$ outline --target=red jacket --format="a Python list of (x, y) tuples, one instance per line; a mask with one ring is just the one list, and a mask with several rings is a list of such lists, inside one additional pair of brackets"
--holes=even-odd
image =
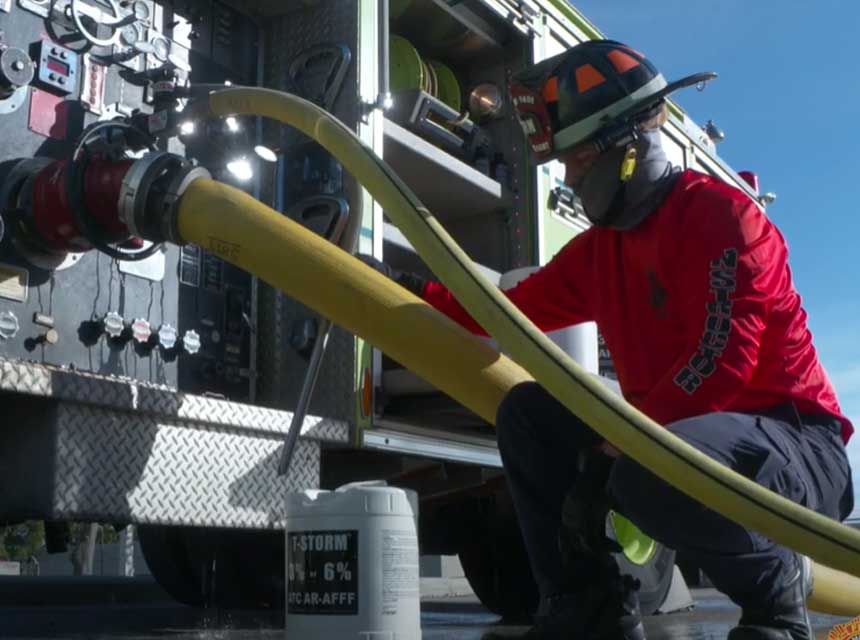
[[(672, 191), (658, 209), (631, 232), (593, 227), (575, 237), (543, 268), (505, 293), (541, 330), (548, 331), (586, 321), (596, 321), (607, 343), (626, 399), (662, 425), (708, 412), (764, 410), (793, 400), (801, 413), (829, 414), (840, 419), (845, 443), (854, 429), (842, 414), (833, 388), (817, 356), (799, 296), (792, 283), (786, 243), (778, 230), (746, 194), (714, 178), (689, 170), (682, 173)], [(422, 294), (425, 300), (472, 331), (485, 334), (442, 284), (429, 283)]]

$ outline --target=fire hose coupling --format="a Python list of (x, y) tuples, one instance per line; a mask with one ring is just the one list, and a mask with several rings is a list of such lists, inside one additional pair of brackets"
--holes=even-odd
[(207, 170), (178, 155), (165, 152), (151, 152), (134, 163), (124, 177), (119, 199), (119, 218), (132, 235), (158, 243), (169, 242), (176, 244), (186, 244), (179, 236), (177, 222), (177, 203), (191, 183), (200, 178), (212, 178)]
[(35, 158), (20, 160), (8, 174), (0, 187), (0, 211), (15, 220), (15, 245), (29, 261), (41, 266), (70, 253), (77, 253), (97, 249), (118, 260), (143, 260), (160, 249), (155, 245), (141, 249), (141, 239), (133, 237), (119, 216), (119, 198), (124, 178), (136, 161), (128, 152), (153, 149), (151, 138), (122, 122), (106, 121), (91, 126), (80, 136), (72, 153), (66, 159)]
[(21, 231), (16, 237), (16, 245), (28, 260), (45, 268), (53, 268), (69, 253), (80, 253), (95, 249), (117, 260), (128, 261), (144, 260), (159, 251), (163, 242), (183, 243), (178, 234), (176, 217), (178, 200), (192, 182), (201, 177), (210, 178), (210, 173), (180, 156), (156, 150), (153, 138), (125, 122), (105, 121), (88, 128), (79, 139), (72, 154), (66, 159), (33, 158), (19, 161), (0, 185), (0, 209), (6, 217), (13, 217)]

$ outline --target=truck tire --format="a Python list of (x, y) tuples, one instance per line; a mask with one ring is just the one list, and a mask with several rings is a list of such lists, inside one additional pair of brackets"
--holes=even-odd
[(174, 599), (183, 604), (196, 607), (204, 605), (206, 600), (202, 585), (196, 580), (195, 573), (192, 569), (186, 545), (185, 528), (154, 525), (138, 525), (136, 532), (144, 558), (151, 574), (158, 584)]
[(539, 597), (536, 583), (533, 578), (519, 527), (514, 517), (496, 517), (481, 531), (476, 531), (467, 544), (458, 551), (459, 558), (468, 582), (485, 608), (502, 617), (504, 622), (513, 624), (530, 621), (537, 608)]
[(285, 548), (284, 530), (266, 531), (232, 530), (221, 532), (218, 560), (222, 567), (222, 579), (226, 576), (230, 583), (224, 591), (224, 597), (230, 604), (231, 608), (280, 610), (284, 608), (286, 603)]
[(285, 604), (284, 557), (283, 531), (269, 531), (213, 530), (202, 528), (153, 525), (140, 525), (137, 531), (144, 557), (154, 578), (163, 589), (176, 600), (189, 606), (213, 605), (223, 609), (281, 609)]

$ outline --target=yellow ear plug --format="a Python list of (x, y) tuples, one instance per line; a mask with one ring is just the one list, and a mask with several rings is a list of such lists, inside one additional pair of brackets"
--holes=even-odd
[(637, 154), (635, 146), (630, 146), (626, 151), (621, 164), (620, 175), (620, 179), (623, 183), (629, 181), (635, 171), (636, 165), (636, 156)]

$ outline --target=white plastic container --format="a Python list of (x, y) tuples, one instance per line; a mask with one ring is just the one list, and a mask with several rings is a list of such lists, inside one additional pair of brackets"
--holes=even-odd
[(313, 490), (289, 494), (286, 501), (286, 572), (287, 578), (286, 635), (289, 640), (420, 640), (419, 556), (417, 530), (418, 501), (415, 492), (387, 486), (383, 483), (354, 483), (333, 491)]
[[(596, 323), (592, 322), (586, 322), (545, 334), (569, 355), (582, 367), (590, 373), (597, 374), (599, 370), (598, 347), (598, 333)], [(500, 289), (506, 290), (513, 287), (540, 267), (531, 266), (517, 269), (502, 274), (499, 284)]]

